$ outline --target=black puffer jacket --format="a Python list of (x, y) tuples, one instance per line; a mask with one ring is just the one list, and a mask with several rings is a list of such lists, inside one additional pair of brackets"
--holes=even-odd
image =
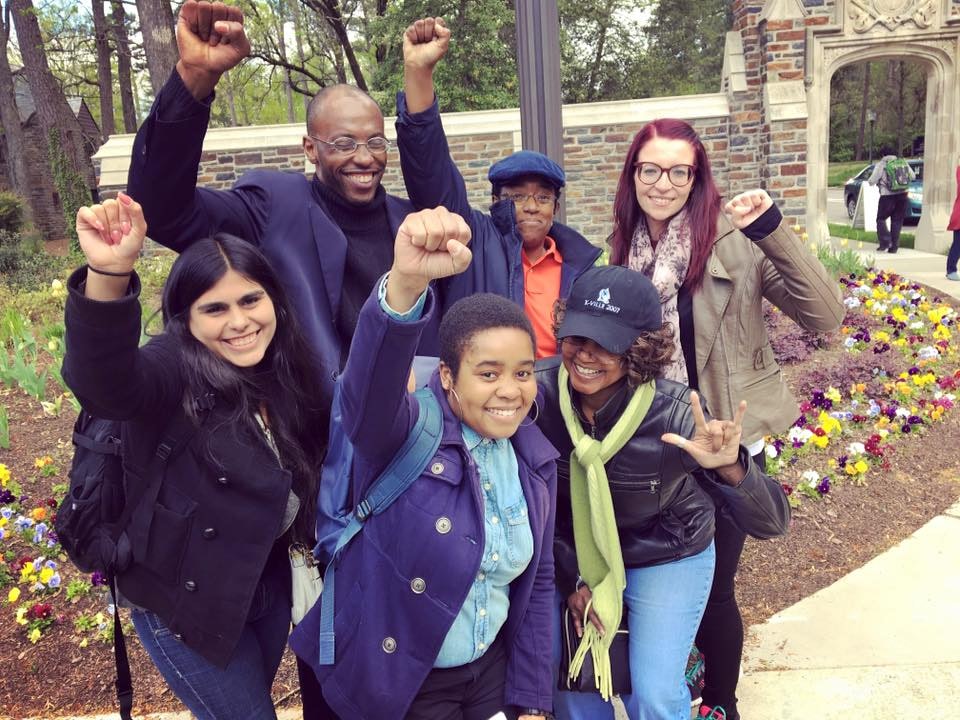
[[(708, 547), (713, 537), (715, 506), (711, 496), (722, 499), (724, 507), (739, 527), (754, 537), (767, 538), (785, 534), (791, 514), (786, 496), (778, 483), (760, 471), (742, 446), (739, 459), (747, 474), (737, 488), (725, 484), (714, 472), (700, 468), (687, 453), (660, 440), (662, 433), (671, 432), (691, 438), (694, 424), (688, 387), (668, 380), (658, 380), (651, 407), (636, 433), (606, 466), (612, 495), (625, 567), (632, 568), (663, 564), (697, 554)], [(561, 415), (558, 396), (559, 356), (539, 361), (537, 367), (540, 411), (536, 422), (561, 454), (557, 462), (558, 488), (554, 552), (558, 590), (565, 595), (573, 592), (578, 574), (570, 503), (569, 462), (573, 446)], [(595, 416), (594, 426), (579, 418), (585, 430), (597, 439), (603, 439), (619, 418), (630, 398), (625, 383), (622, 390), (613, 396)]]

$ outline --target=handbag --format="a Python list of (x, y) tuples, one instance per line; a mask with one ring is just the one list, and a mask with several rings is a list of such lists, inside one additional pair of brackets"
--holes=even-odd
[[(558, 681), (558, 689), (562, 691), (599, 693), (594, 676), (591, 652), (587, 653), (578, 676), (574, 678), (569, 677), (570, 662), (578, 650), (581, 640), (577, 635), (573, 620), (573, 616), (565, 601), (561, 604), (561, 657)], [(612, 678), (613, 695), (631, 694), (632, 687), (629, 663), (629, 633), (625, 608), (622, 619), (609, 650)]]
[(304, 545), (296, 543), (289, 546), (289, 556), (291, 568), (292, 592), (292, 599), (291, 620), (294, 625), (299, 624), (307, 613), (320, 598), (323, 587), (323, 582), (317, 563), (309, 549)]

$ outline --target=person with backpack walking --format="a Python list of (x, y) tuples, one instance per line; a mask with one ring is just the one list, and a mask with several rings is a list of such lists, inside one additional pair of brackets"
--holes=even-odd
[[(906, 160), (895, 155), (885, 155), (877, 163), (868, 181), (870, 185), (879, 186), (880, 194), (876, 220), (879, 251), (893, 254), (898, 251), (900, 234), (907, 208), (908, 199), (907, 194), (910, 182), (917, 176)], [(889, 218), (889, 228), (887, 222)]]
[[(323, 396), (320, 368), (295, 320), (287, 295), (264, 256), (251, 244), (223, 233), (191, 243), (174, 262), (161, 297), (164, 330), (141, 347), (140, 281), (134, 269), (147, 230), (141, 207), (123, 192), (118, 197), (77, 211), (77, 235), (88, 264), (75, 271), (68, 282), (64, 379), (89, 414), (122, 421), (122, 453), (127, 497), (153, 486), (157, 491), (139, 502), (126, 529), (133, 562), (116, 574), (119, 590), (132, 607), (133, 624), (145, 649), (175, 694), (199, 720), (263, 720), (276, 717), (270, 693), (288, 635), (291, 617), (291, 569), (287, 551), (292, 542), (312, 542), (317, 479), (325, 444), (329, 399)], [(160, 479), (152, 477), (168, 427), (185, 421), (195, 426), (181, 447), (169, 448)]]
[(947, 278), (954, 281), (960, 281), (960, 274), (958, 274), (958, 260), (960, 260), (960, 158), (958, 158), (958, 165), (956, 169), (956, 174), (957, 192), (947, 228), (953, 232), (952, 243), (947, 255), (946, 274)]
[(488, 720), (502, 712), (507, 718), (545, 719), (552, 707), (553, 533), (556, 485), (555, 451), (536, 426), (535, 335), (521, 307), (499, 295), (481, 294), (456, 302), (440, 323), (440, 364), (429, 379), (428, 390), (442, 414), (439, 444), (410, 485), (385, 509), (360, 502), (382, 472), (396, 462), (425, 407), (407, 389), (408, 375), (421, 334), (439, 308), (431, 280), (465, 271), (470, 262), (469, 229), (463, 218), (441, 207), (408, 215), (397, 234), (393, 266), (362, 307), (345, 371), (339, 381), (342, 426), (353, 447), (353, 503), (360, 513), (372, 513), (337, 561), (333, 617), (323, 615), (330, 588), (291, 634), (290, 647), (317, 672), (327, 702), (342, 717), (360, 720), (437, 719)]

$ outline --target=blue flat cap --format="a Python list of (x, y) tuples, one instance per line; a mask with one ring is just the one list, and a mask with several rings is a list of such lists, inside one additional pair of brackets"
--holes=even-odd
[(563, 169), (555, 162), (543, 154), (534, 151), (524, 150), (512, 154), (492, 165), (488, 172), (488, 180), (495, 185), (503, 185), (523, 176), (534, 175), (541, 176), (558, 189), (565, 185), (565, 175)]

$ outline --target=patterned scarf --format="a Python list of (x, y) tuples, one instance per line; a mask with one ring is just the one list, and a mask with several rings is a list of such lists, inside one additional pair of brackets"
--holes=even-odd
[(681, 209), (669, 222), (665, 231), (654, 249), (646, 221), (638, 222), (632, 241), (628, 261), (628, 267), (647, 276), (659, 292), (664, 323), (670, 323), (674, 331), (675, 350), (671, 363), (663, 370), (663, 377), (685, 384), (688, 380), (687, 370), (680, 344), (679, 321), (677, 294), (685, 279), (690, 260), (692, 243), (686, 211)]
[[(570, 487), (575, 543), (579, 573), (591, 590), (592, 598), (586, 608), (582, 641), (569, 666), (570, 678), (578, 677), (587, 653), (591, 653), (597, 687), (602, 697), (609, 701), (612, 691), (612, 676), (609, 651), (623, 614), (623, 593), (626, 586), (626, 578), (612, 498), (604, 465), (633, 437), (646, 414), (654, 398), (655, 383), (651, 381), (637, 388), (617, 422), (603, 440), (599, 441), (586, 434), (573, 409), (567, 370), (561, 365), (558, 376), (560, 410), (574, 447), (570, 460)], [(596, 612), (607, 631), (603, 636), (586, 618), (591, 608)]]

